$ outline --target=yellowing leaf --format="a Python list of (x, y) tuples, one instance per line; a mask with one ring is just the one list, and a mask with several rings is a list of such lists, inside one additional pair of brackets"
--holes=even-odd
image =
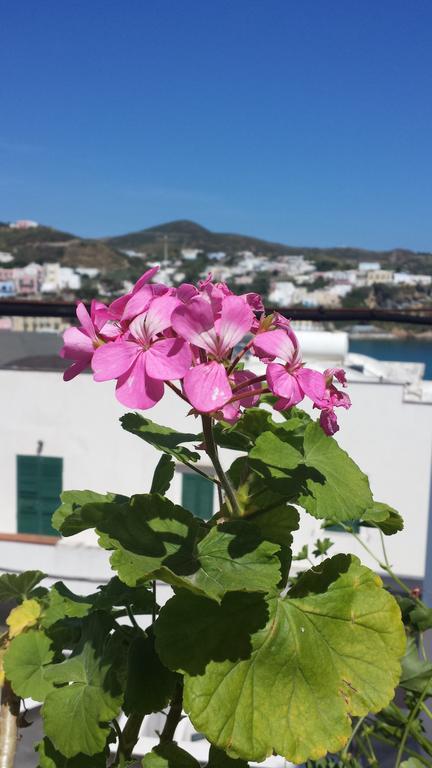
[(12, 610), (6, 620), (6, 622), (9, 627), (9, 633), (10, 639), (20, 634), (26, 629), (35, 625), (37, 622), (41, 614), (41, 606), (35, 599), (24, 600), (23, 603)]

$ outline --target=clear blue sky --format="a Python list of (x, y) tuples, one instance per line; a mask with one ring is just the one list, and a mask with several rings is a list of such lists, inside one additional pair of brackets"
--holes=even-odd
[(214, 230), (242, 232), (297, 245), (357, 245), (375, 248), (403, 246), (432, 251), (432, 2), (428, 0), (86, 0), (9, 2), (2, 5), (0, 158), (0, 220), (29, 217), (86, 236), (118, 234), (177, 218), (191, 218)]

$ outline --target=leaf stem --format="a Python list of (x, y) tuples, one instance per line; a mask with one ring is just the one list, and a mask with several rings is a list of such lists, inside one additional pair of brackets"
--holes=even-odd
[(136, 621), (136, 620), (130, 605), (126, 605), (126, 608), (127, 614), (131, 622), (132, 626), (136, 629), (141, 629)]
[(350, 737), (341, 754), (341, 758), (344, 759), (348, 756), (350, 746), (354, 738), (367, 716), (365, 715), (359, 719), (354, 727)]
[(225, 473), (220, 462), (217, 447), (214, 438), (212, 424), (212, 417), (207, 415), (202, 415), (202, 420), (205, 448), (208, 455), (212, 462), (221, 485), (229, 502), (231, 509), (232, 516), (240, 516), (240, 510), (235, 492), (231, 484), (229, 479)]
[(183, 680), (180, 680), (177, 685), (176, 690), (172, 699), (164, 727), (159, 736), (160, 744), (170, 742), (172, 742), (174, 738), (176, 728), (182, 716), (183, 692)]

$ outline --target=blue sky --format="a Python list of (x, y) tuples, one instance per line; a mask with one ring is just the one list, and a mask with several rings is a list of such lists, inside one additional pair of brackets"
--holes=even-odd
[(428, 0), (174, 0), (49, 0), (15, 3), (10, 0), (2, 9), (0, 159), (0, 220), (28, 217), (85, 236), (118, 234), (177, 218), (191, 218), (214, 230), (241, 232), (295, 245), (355, 245), (374, 248), (401, 246), (432, 251), (432, 3)]

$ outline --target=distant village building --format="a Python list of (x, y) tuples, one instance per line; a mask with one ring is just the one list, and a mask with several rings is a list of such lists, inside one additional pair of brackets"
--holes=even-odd
[(26, 230), (27, 229), (36, 228), (39, 226), (38, 222), (31, 220), (18, 220), (15, 222), (11, 222), (8, 226), (12, 229)]
[(391, 270), (384, 270), (379, 269), (375, 270), (369, 270), (366, 279), (367, 285), (391, 283), (393, 282), (393, 278), (394, 272)]
[(399, 285), (415, 286), (416, 285), (430, 286), (432, 283), (432, 277), (429, 275), (425, 275), (411, 274), (403, 272), (395, 272), (393, 276), (393, 280), (394, 284)]
[(184, 260), (191, 261), (195, 260), (199, 254), (203, 252), (199, 249), (188, 248), (184, 248), (182, 249), (181, 250), (181, 255)]
[(381, 266), (379, 262), (360, 262), (358, 266), (359, 271), (362, 272), (368, 272), (376, 270), (380, 270)]
[(281, 257), (278, 261), (282, 262), (286, 269), (286, 273), (292, 276), (299, 274), (303, 274), (314, 270), (314, 265), (310, 262), (306, 260), (302, 254), (296, 255), (285, 255)]
[(225, 252), (209, 252), (208, 255), (208, 259), (212, 261), (222, 261), (225, 257), (226, 256)]
[(12, 254), (8, 252), (0, 251), (0, 263), (9, 263), (14, 260), (13, 259), (13, 255)]

